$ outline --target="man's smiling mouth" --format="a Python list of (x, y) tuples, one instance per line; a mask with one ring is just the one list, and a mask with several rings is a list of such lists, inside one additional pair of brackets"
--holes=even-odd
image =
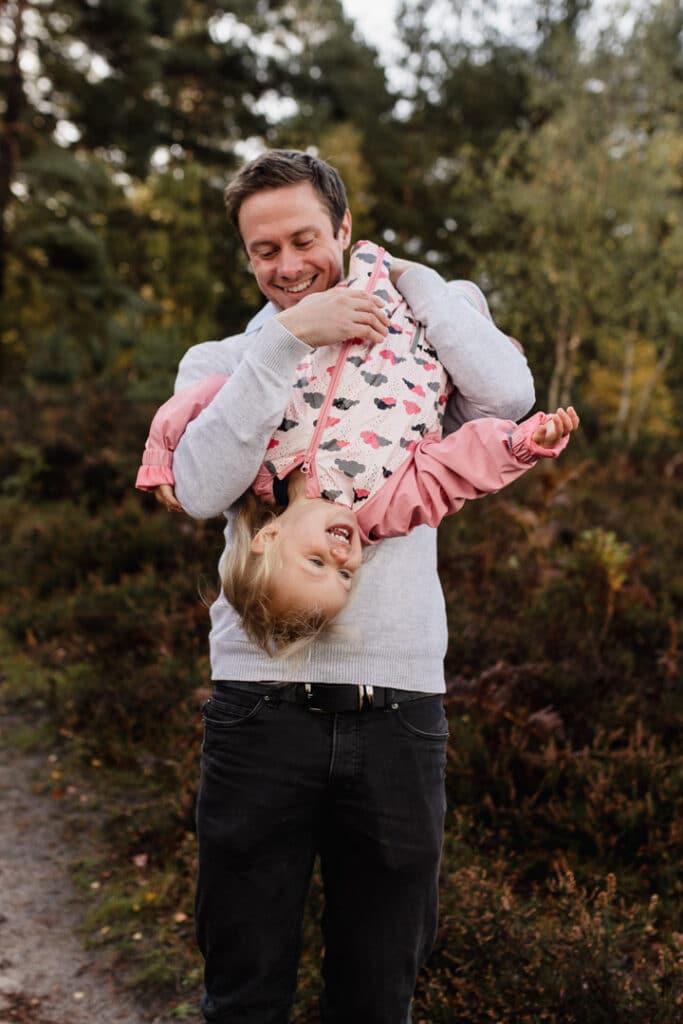
[(289, 294), (297, 294), (306, 290), (312, 285), (317, 275), (315, 275), (304, 281), (303, 281), (295, 285), (290, 286), (280, 285), (279, 288), (283, 291)]

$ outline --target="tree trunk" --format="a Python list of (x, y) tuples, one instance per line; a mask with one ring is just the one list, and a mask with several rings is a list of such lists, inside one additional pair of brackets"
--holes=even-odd
[(576, 317), (576, 321), (571, 331), (569, 325), (570, 316), (568, 308), (562, 307), (556, 336), (555, 353), (555, 363), (548, 393), (548, 411), (554, 411), (559, 405), (566, 406), (571, 402), (571, 390), (577, 373), (578, 363), (578, 353), (583, 339), (586, 316), (584, 307), (580, 308)]
[(579, 324), (570, 336), (567, 348), (567, 356), (565, 374), (560, 396), (560, 406), (567, 407), (571, 402), (571, 393), (573, 384), (577, 374), (578, 360), (578, 354), (583, 337), (583, 331), (581, 327), (584, 318), (580, 313), (579, 318)]
[(635, 445), (638, 439), (647, 410), (656, 388), (672, 358), (674, 353), (674, 342), (669, 342), (662, 353), (645, 384), (640, 394), (630, 421), (627, 439), (627, 445), (629, 449)]
[(559, 396), (566, 368), (568, 340), (568, 311), (564, 305), (561, 309), (555, 343), (555, 363), (549, 387), (547, 408), (552, 411), (559, 406)]
[(11, 185), (19, 157), (19, 121), (24, 102), (23, 84), (19, 62), (23, 41), (23, 15), (27, 0), (18, 0), (13, 4), (8, 4), (8, 19), (13, 21), (14, 40), (12, 54), (8, 66), (4, 116), (0, 125), (0, 297), (4, 296), (7, 267), (7, 233), (6, 214), (11, 201)]
[(635, 334), (630, 330), (626, 336), (620, 400), (612, 430), (612, 437), (617, 438), (623, 436), (629, 414), (631, 410), (632, 398), (633, 376), (635, 353)]

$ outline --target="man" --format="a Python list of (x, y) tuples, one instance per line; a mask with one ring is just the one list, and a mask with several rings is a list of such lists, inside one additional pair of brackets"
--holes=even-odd
[[(407, 1024), (416, 975), (429, 953), (436, 930), (439, 862), (445, 809), (444, 782), (447, 727), (441, 700), (447, 634), (443, 598), (437, 575), (435, 531), (422, 526), (407, 537), (379, 543), (364, 567), (358, 590), (335, 630), (299, 658), (271, 659), (247, 640), (232, 609), (222, 596), (213, 604), (210, 640), (214, 693), (204, 709), (205, 733), (198, 805), (199, 871), (197, 891), (197, 933), (205, 964), (204, 1017), (220, 1024), (286, 1024), (295, 990), (303, 909), (315, 858), (319, 855), (325, 893), (322, 1019), (327, 1024)], [(269, 303), (242, 335), (192, 347), (180, 363), (177, 389), (215, 372), (231, 376), (214, 400), (188, 427), (173, 457), (177, 497), (189, 514), (204, 518), (227, 511), (253, 481), (274, 430), (280, 425), (293, 378), (313, 347), (361, 337), (381, 344), (390, 329), (379, 303), (359, 289), (335, 289), (351, 237), (351, 219), (342, 182), (332, 167), (304, 153), (271, 150), (244, 167), (226, 189), (226, 204), (260, 288)], [(451, 427), (478, 415), (520, 418), (533, 402), (533, 384), (523, 356), (493, 324), (433, 271), (405, 261), (394, 261), (392, 274), (455, 384), (447, 415)], [(225, 541), (230, 544), (230, 512)]]

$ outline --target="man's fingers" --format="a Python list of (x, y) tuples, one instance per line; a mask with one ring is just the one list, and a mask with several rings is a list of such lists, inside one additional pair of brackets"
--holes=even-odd
[(369, 310), (360, 310), (355, 313), (353, 321), (354, 325), (362, 328), (367, 327), (385, 337), (388, 333), (388, 326), (389, 322), (386, 315), (378, 315), (375, 311)]
[(277, 319), (294, 335), (313, 347), (339, 343), (351, 338), (358, 337), (375, 344), (387, 335), (389, 320), (385, 313), (381, 299), (357, 289), (334, 288), (325, 292), (305, 297), (301, 302), (277, 315)]

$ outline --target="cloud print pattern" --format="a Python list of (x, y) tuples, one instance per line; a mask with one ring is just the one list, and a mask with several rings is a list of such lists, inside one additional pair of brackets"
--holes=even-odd
[[(553, 457), (566, 446), (566, 437), (553, 449), (537, 448), (530, 436), (545, 417), (542, 412), (518, 427), (513, 421), (492, 419), (473, 420), (442, 441), (441, 424), (451, 384), (421, 324), (415, 320), (404, 298), (389, 280), (390, 259), (382, 249), (369, 242), (359, 242), (351, 254), (349, 275), (339, 287), (363, 288), (381, 297), (391, 326), (389, 338), (383, 348), (353, 338), (341, 345), (316, 348), (295, 370), (290, 397), (282, 423), (273, 436), (253, 489), (266, 501), (273, 502), (273, 481), (300, 467), (307, 475), (306, 496), (323, 497), (355, 510), (365, 543), (406, 533), (421, 523), (436, 525), (444, 515), (458, 510), (465, 501), (500, 489), (536, 463), (538, 456)], [(186, 425), (221, 389), (226, 378), (212, 377), (177, 394), (156, 413), (136, 486), (147, 490), (163, 482), (172, 483), (172, 452)], [(463, 281), (463, 300), (481, 310), (478, 288)]]

